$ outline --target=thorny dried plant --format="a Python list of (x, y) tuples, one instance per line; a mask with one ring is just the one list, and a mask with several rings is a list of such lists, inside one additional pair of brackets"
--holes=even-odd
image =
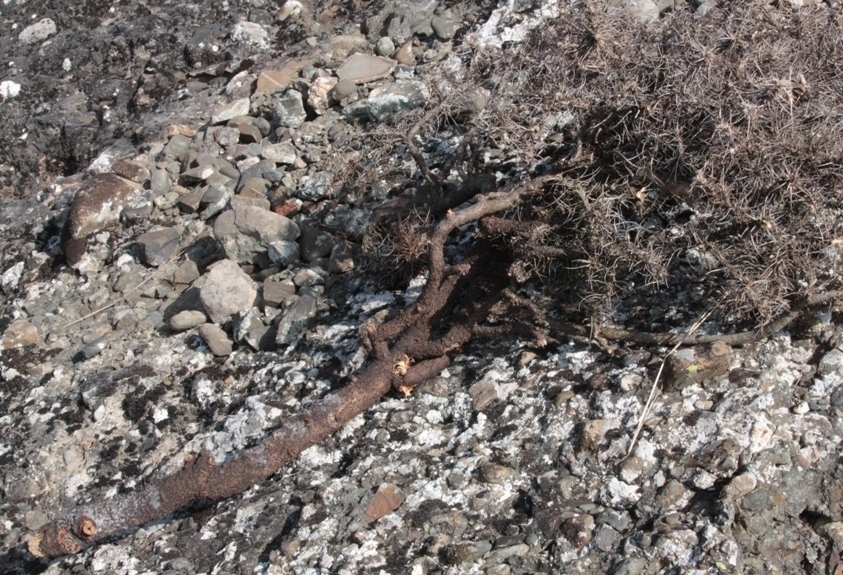
[[(419, 298), (407, 307), (378, 314), (361, 326), (360, 337), (372, 360), (348, 385), (316, 400), (256, 445), (218, 463), (204, 451), (173, 475), (156, 478), (137, 490), (79, 505), (40, 531), (28, 544), (34, 554), (53, 556), (71, 553), (171, 513), (193, 501), (227, 498), (267, 478), (302, 451), (342, 427), (393, 389), (406, 393), (443, 370), (467, 343), (477, 338), (518, 337), (542, 346), (559, 337), (673, 346), (711, 342), (740, 345), (766, 337), (787, 326), (810, 306), (838, 300), (843, 233), (840, 189), (843, 182), (843, 24), (837, 11), (816, 9), (799, 12), (758, 1), (726, 3), (703, 18), (679, 9), (656, 24), (642, 25), (621, 11), (603, 7), (563, 8), (559, 18), (536, 30), (522, 48), (491, 52), (466, 41), (461, 50), (466, 68), (461, 79), (436, 93), (428, 109), (379, 132), (405, 135), (384, 147), (382, 137), (362, 146), (358, 158), (377, 157), (379, 166), (363, 163), (347, 173), (398, 173), (412, 160), (416, 173), (403, 195), (389, 201), (373, 220), (369, 249), (396, 270), (416, 260), (426, 267), (426, 283)], [(725, 328), (721, 333), (650, 332), (604, 324), (596, 314), (588, 319), (578, 308), (611, 316), (612, 306), (627, 300), (686, 296), (693, 291), (699, 308), (716, 309)], [(448, 104), (471, 101), (455, 85), (483, 91), (486, 107), (463, 111)], [(436, 153), (445, 142), (455, 142), (448, 155)]]

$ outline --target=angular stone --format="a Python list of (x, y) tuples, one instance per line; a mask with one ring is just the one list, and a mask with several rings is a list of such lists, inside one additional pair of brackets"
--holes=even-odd
[(329, 93), (329, 97), (336, 102), (340, 102), (357, 91), (357, 84), (352, 80), (345, 79), (337, 82)]
[(234, 314), (248, 311), (252, 306), (257, 296), (257, 291), (253, 281), (245, 274), (237, 263), (231, 260), (221, 260), (214, 265), (206, 278), (203, 286), (200, 291), (200, 299), (208, 315), (214, 323), (222, 324), (229, 320)]
[(320, 285), (324, 284), (324, 278), (316, 270), (309, 268), (305, 268), (300, 270), (294, 275), (293, 280), (295, 284), (300, 287), (311, 287), (315, 285)]
[(431, 26), (433, 31), (440, 40), (447, 41), (453, 38), (459, 28), (458, 24), (452, 21), (442, 17), (434, 17), (431, 22)]
[(297, 77), (302, 67), (301, 62), (295, 61), (287, 63), (284, 67), (279, 70), (265, 70), (258, 75), (255, 94), (269, 93), (286, 89), (292, 80)]
[(272, 351), (275, 347), (274, 334), (270, 334), (270, 328), (263, 323), (251, 310), (240, 319), (235, 330), (235, 340), (241, 343), (245, 343), (257, 351)]
[(391, 484), (381, 484), (376, 492), (369, 502), (364, 513), (366, 517), (369, 521), (376, 521), (398, 509), (403, 502), (403, 498), (400, 492), (396, 486)]
[(173, 275), (173, 283), (179, 285), (188, 285), (192, 283), (201, 276), (200, 275), (197, 264), (192, 260), (187, 260), (176, 269)]
[(260, 142), (263, 138), (260, 129), (256, 126), (252, 124), (240, 124), (238, 127), (240, 134), (239, 142), (244, 143), (251, 143)]
[(261, 156), (276, 163), (289, 165), (295, 162), (297, 155), (296, 150), (292, 143), (288, 142), (282, 142), (284, 143), (268, 144), (262, 145), (261, 152)]
[(230, 204), (232, 209), (236, 210), (246, 206), (250, 206), (257, 207), (264, 210), (270, 210), (270, 203), (268, 199), (264, 197), (256, 197), (245, 195), (236, 195), (231, 197)]
[(139, 189), (126, 205), (123, 210), (122, 215), (124, 219), (129, 222), (138, 222), (143, 220), (151, 214), (154, 206), (154, 195), (151, 190)]
[(411, 110), (425, 104), (430, 96), (429, 90), (423, 82), (416, 80), (399, 80), (393, 84), (373, 89), (370, 93), (365, 105), (368, 114), (374, 121), (384, 121), (396, 113), (403, 110)]
[(309, 326), (311, 321), (315, 316), (317, 311), (317, 299), (311, 296), (305, 295), (297, 299), (282, 315), (277, 327), (276, 340), (276, 344), (279, 346), (295, 345), (305, 332)]
[(291, 264), (298, 260), (300, 256), (300, 246), (298, 242), (292, 241), (279, 241), (277, 242), (271, 242), (268, 247), (268, 255), (272, 263), (281, 266), (286, 266)]
[(174, 160), (186, 153), (190, 146), (192, 139), (182, 134), (177, 134), (170, 138), (170, 139), (162, 151), (159, 157), (162, 160)]
[(295, 295), (296, 288), (294, 284), (291, 280), (268, 280), (263, 283), (263, 300), (265, 304), (275, 308), (288, 301)]
[(180, 175), (183, 184), (187, 185), (190, 183), (195, 183), (204, 181), (211, 177), (215, 172), (213, 165), (200, 166), (186, 170)]
[(668, 357), (665, 368), (665, 388), (670, 391), (683, 388), (693, 383), (699, 383), (727, 372), (731, 364), (732, 350), (729, 345), (720, 340), (711, 344), (681, 349)]
[(188, 330), (206, 323), (207, 319), (206, 315), (202, 312), (197, 310), (184, 310), (172, 316), (168, 322), (170, 327), (174, 330), (179, 332)]
[(122, 177), (137, 183), (143, 183), (150, 178), (150, 171), (145, 167), (136, 163), (120, 160), (115, 160), (112, 165), (112, 171), (116, 174)]
[(243, 197), (258, 198), (266, 198), (268, 189), (272, 184), (264, 178), (256, 177), (252, 177), (245, 181), (238, 193)]
[(301, 181), (297, 194), (303, 199), (318, 201), (327, 197), (334, 175), (330, 172), (324, 171), (315, 173), (311, 176), (304, 176)]
[(329, 234), (320, 230), (307, 222), (301, 224), (301, 231), (299, 241), (301, 248), (301, 258), (304, 262), (309, 263), (315, 259), (328, 256), (331, 252), (336, 242), (334, 238)]
[(43, 18), (37, 22), (26, 27), (18, 35), (18, 40), (24, 44), (28, 44), (42, 41), (57, 33), (57, 27), (55, 22), (49, 18)]
[[(243, 163), (240, 168), (241, 176), (236, 190), (240, 192), (245, 184), (252, 178), (263, 178), (263, 174), (268, 171), (273, 170), (277, 167), (274, 162), (266, 159), (260, 160), (256, 157), (250, 158), (255, 161), (247, 166)], [(261, 152), (259, 146), (256, 146), (256, 156)]]
[(330, 106), (330, 101), (329, 94), (333, 88), (337, 83), (337, 79), (330, 77), (321, 77), (313, 80), (308, 92), (307, 100), (309, 105), (318, 115), (322, 115)]
[(336, 74), (340, 80), (350, 80), (359, 84), (366, 83), (383, 78), (388, 76), (397, 64), (395, 60), (378, 56), (356, 53), (349, 58), (344, 64), (337, 69)]
[(296, 224), (287, 218), (271, 211), (252, 206), (239, 206), (219, 216), (214, 226), (214, 233), (229, 258), (242, 263), (254, 263), (255, 257), (266, 252), (270, 243), (278, 241), (291, 241), (297, 239), (300, 230)]
[(198, 210), (202, 200), (207, 190), (204, 188), (198, 188), (180, 197), (178, 203), (179, 208), (185, 213), (190, 214), (194, 213)]
[(235, 117), (249, 114), (250, 102), (249, 98), (242, 98), (221, 106), (215, 110), (211, 118), (211, 124), (217, 124), (229, 121)]
[(205, 323), (199, 327), (199, 332), (213, 354), (221, 357), (230, 355), (232, 351), (232, 344), (225, 331), (215, 324)]
[(170, 259), (177, 251), (179, 246), (180, 236), (179, 232), (174, 228), (166, 228), (152, 231), (143, 234), (137, 238), (137, 243), (140, 245), (144, 261), (148, 264), (157, 267), (167, 263)]
[(306, 120), (307, 116), (304, 106), (301, 92), (294, 90), (287, 90), (284, 94), (274, 99), (271, 104), (273, 118), (276, 123), (286, 127), (297, 128)]
[(139, 189), (138, 185), (114, 174), (93, 174), (83, 183), (71, 205), (68, 221), (70, 239), (80, 239), (117, 223), (123, 209)]
[(169, 191), (172, 183), (171, 182), (169, 174), (166, 170), (159, 170), (152, 172), (150, 180), (150, 190), (157, 196), (162, 196)]
[(0, 342), (0, 347), (5, 350), (26, 347), (38, 344), (38, 330), (34, 325), (24, 320), (16, 320), (6, 329)]

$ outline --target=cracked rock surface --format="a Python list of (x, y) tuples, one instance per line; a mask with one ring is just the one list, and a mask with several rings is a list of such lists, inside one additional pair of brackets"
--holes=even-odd
[[(172, 472), (204, 447), (219, 461), (255, 442), (305, 405), (347, 382), (368, 360), (357, 339), (360, 324), (380, 311), (414, 301), (423, 277), (404, 290), (387, 290), (361, 271), (351, 240), (387, 196), (381, 189), (343, 198), (337, 187), (347, 142), (369, 124), (422, 107), (435, 87), (435, 74), (470, 38), (475, 47), (516, 45), (531, 28), (558, 14), (557, 2), (245, 1), (29, 3), (11, 0), (3, 6), (0, 48), (8, 62), (0, 77), (0, 246), (0, 560), (4, 573), (388, 574), (667, 573), (837, 573), (843, 541), (843, 466), (838, 455), (843, 429), (843, 333), (836, 313), (818, 313), (815, 324), (732, 350), (688, 350), (674, 362), (682, 372), (657, 396), (633, 446), (636, 427), (667, 349), (628, 346), (611, 357), (595, 345), (566, 341), (540, 351), (517, 339), (471, 345), (440, 375), (405, 397), (394, 393), (272, 477), (232, 499), (189, 510), (73, 556), (52, 561), (33, 559), (26, 551), (27, 537), (74, 503), (131, 490), (155, 475)], [(644, 21), (682, 5), (703, 14), (718, 3), (654, 2), (618, 2)], [(686, 367), (710, 355), (717, 367), (691, 378)]]

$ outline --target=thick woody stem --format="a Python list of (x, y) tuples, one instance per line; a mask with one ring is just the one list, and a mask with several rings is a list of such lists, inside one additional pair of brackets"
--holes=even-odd
[[(322, 399), (275, 431), (257, 446), (245, 450), (218, 464), (209, 452), (203, 452), (196, 458), (185, 463), (181, 470), (172, 475), (155, 480), (139, 490), (77, 508), (59, 520), (43, 528), (29, 543), (29, 549), (36, 556), (54, 557), (76, 553), (88, 545), (113, 537), (170, 514), (194, 501), (214, 501), (232, 496), (271, 476), (306, 449), (337, 431), (353, 418), (371, 407), (391, 389), (394, 376), (393, 367), (395, 357), (389, 357), (369, 365), (354, 382)], [(430, 374), (436, 366), (446, 367), (440, 363), (415, 371)]]

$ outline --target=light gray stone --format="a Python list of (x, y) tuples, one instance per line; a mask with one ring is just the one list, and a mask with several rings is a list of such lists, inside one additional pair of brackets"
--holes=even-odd
[(284, 142), (283, 143), (269, 144), (264, 144), (261, 149), (261, 156), (276, 163), (281, 164), (289, 165), (296, 161), (297, 154), (295, 148), (291, 142)]
[(403, 110), (411, 110), (425, 104), (430, 96), (429, 90), (423, 82), (416, 80), (401, 80), (393, 84), (373, 89), (364, 105), (366, 111), (374, 121), (384, 121), (396, 113)]
[(376, 45), (375, 49), (378, 55), (385, 57), (390, 56), (395, 50), (395, 46), (392, 40), (386, 36), (382, 36), (378, 41)]
[(272, 113), (274, 121), (282, 126), (293, 128), (300, 127), (307, 117), (303, 102), (303, 98), (301, 92), (292, 89), (287, 91), (278, 97), (273, 99), (272, 104)]
[(300, 339), (307, 329), (311, 321), (315, 317), (317, 310), (317, 301), (314, 297), (308, 296), (302, 296), (295, 301), (284, 313), (279, 321), (276, 336), (276, 343), (280, 346), (294, 345)]
[(18, 40), (24, 44), (28, 44), (38, 42), (45, 40), (52, 35), (56, 34), (57, 30), (56, 22), (49, 18), (43, 18), (37, 22), (28, 26), (21, 31), (18, 36)]
[(253, 206), (245, 205), (238, 205), (235, 209), (225, 212), (217, 218), (214, 227), (215, 236), (222, 246), (228, 258), (243, 263), (253, 263), (258, 255), (266, 253), (270, 244), (274, 242), (296, 240), (299, 234), (299, 229), (296, 224), (287, 218), (268, 210)]
[(332, 172), (323, 171), (315, 173), (311, 176), (304, 176), (301, 181), (298, 191), (298, 195), (303, 199), (314, 201), (318, 201), (327, 197), (333, 178)]
[(171, 317), (169, 321), (169, 326), (174, 330), (179, 332), (188, 330), (206, 323), (207, 319), (206, 315), (202, 312), (197, 310), (186, 310), (178, 313)]
[(212, 116), (211, 121), (212, 124), (218, 124), (232, 119), (238, 116), (243, 116), (249, 114), (250, 102), (249, 98), (242, 98), (221, 106), (215, 110)]
[(236, 262), (228, 259), (216, 263), (206, 278), (203, 286), (200, 291), (200, 298), (208, 315), (214, 323), (222, 324), (229, 320), (234, 314), (248, 311), (252, 306), (257, 295), (257, 291), (253, 281), (245, 274)]
[(397, 61), (387, 58), (360, 53), (356, 53), (349, 58), (336, 72), (340, 80), (350, 80), (359, 84), (369, 82), (386, 77), (396, 67)]

